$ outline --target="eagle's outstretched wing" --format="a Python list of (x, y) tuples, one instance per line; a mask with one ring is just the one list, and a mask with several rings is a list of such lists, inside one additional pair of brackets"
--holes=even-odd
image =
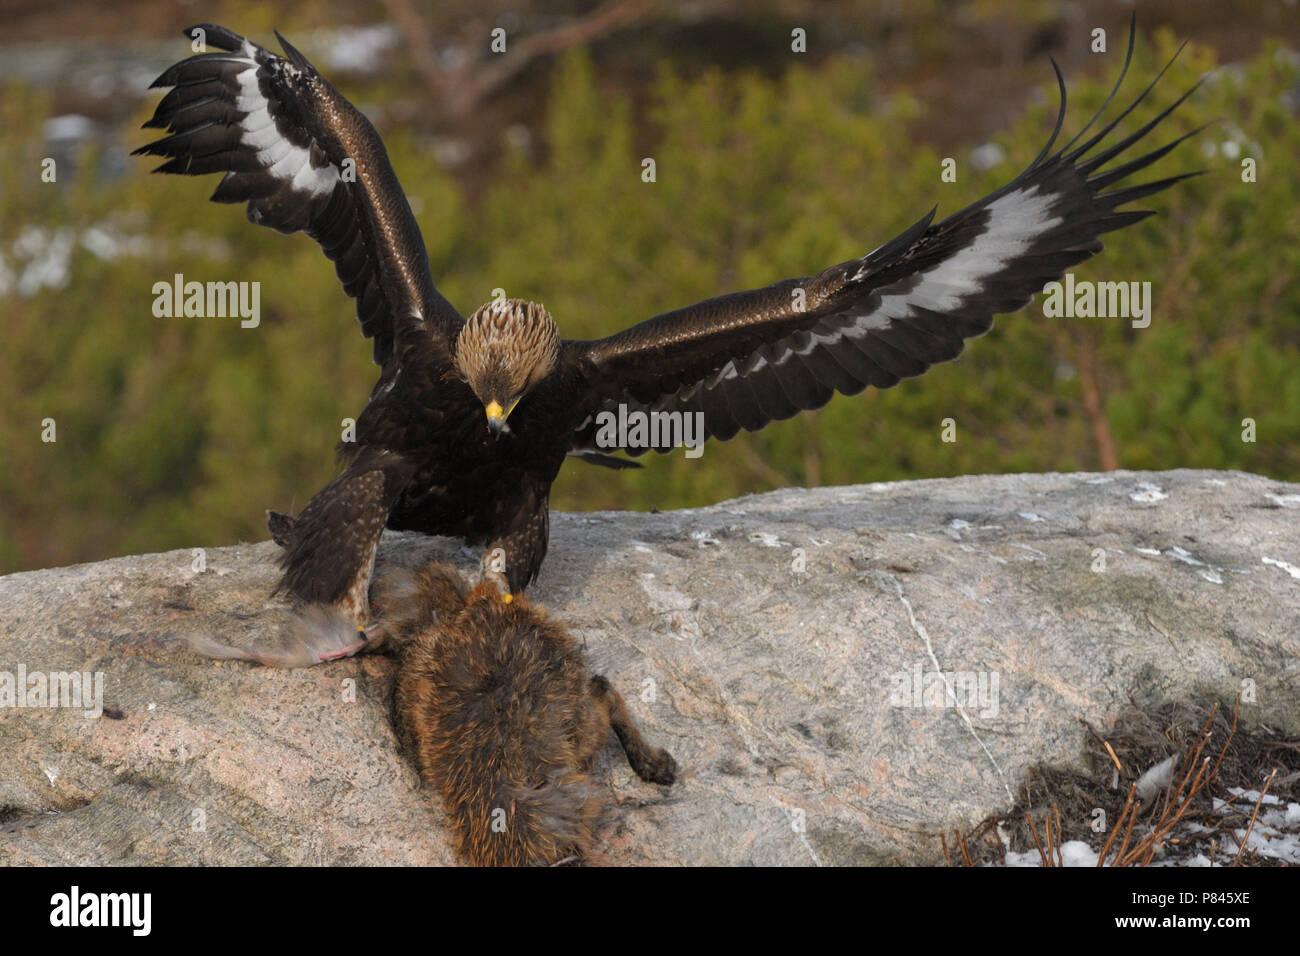
[[(1016, 311), (1068, 268), (1103, 249), (1097, 236), (1144, 219), (1150, 211), (1119, 210), (1121, 206), (1164, 189), (1193, 173), (1102, 192), (1164, 156), (1186, 136), (1105, 171), (1100, 168), (1145, 136), (1191, 93), (1192, 89), (1136, 131), (1088, 156), (1149, 93), (1159, 76), (1122, 113), (1087, 140), (1075, 145), (1108, 107), (1132, 62), (1133, 30), (1122, 73), (1101, 110), (1070, 143), (1049, 157), (1065, 116), (1065, 85), (1054, 61), (1062, 101), (1055, 130), (1038, 157), (1009, 185), (934, 225), (932, 211), (894, 239), (862, 258), (838, 264), (816, 275), (716, 298), (655, 317), (600, 341), (565, 341), (562, 355), (578, 393), (579, 414), (588, 416), (574, 435), (574, 449), (620, 450), (597, 440), (600, 413), (626, 403), (629, 411), (702, 413), (707, 435), (723, 439), (825, 404), (835, 391), (851, 395), (868, 386), (887, 388), (959, 355), (966, 339), (989, 331), (994, 315)], [(647, 447), (622, 447), (640, 455)]]
[(347, 294), (355, 298), (363, 333), (374, 340), (374, 362), (385, 367), (393, 354), (394, 335), (408, 322), (425, 321), (450, 340), (462, 317), (433, 286), (427, 256), (418, 226), (374, 126), (317, 72), (304, 56), (276, 33), (287, 58), (281, 57), (224, 28), (204, 23), (185, 32), (222, 52), (202, 52), (170, 67), (152, 86), (170, 88), (145, 128), (164, 128), (172, 134), (134, 151), (169, 158), (154, 171), (192, 175), (225, 173), (210, 199), (226, 203), (248, 202), (248, 219), (285, 233), (303, 231), (315, 239), (333, 262)]

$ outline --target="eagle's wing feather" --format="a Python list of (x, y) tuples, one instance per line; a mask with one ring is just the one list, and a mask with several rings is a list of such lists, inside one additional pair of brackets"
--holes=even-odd
[(462, 320), (456, 309), (434, 289), (422, 236), (380, 139), (370, 122), (326, 81), (303, 55), (277, 34), (287, 57), (279, 56), (224, 28), (206, 24), (186, 30), (187, 37), (202, 29), (206, 44), (223, 52), (202, 52), (172, 66), (153, 83), (154, 87), (172, 86), (145, 127), (167, 129), (171, 134), (134, 152), (169, 158), (155, 171), (193, 175), (225, 172), (211, 199), (223, 203), (248, 202), (248, 219), (285, 233), (303, 231), (316, 240), (333, 263), (347, 294), (355, 299), (363, 333), (374, 340), (375, 363), (385, 367), (394, 353), (394, 337), (406, 323), (426, 322), (450, 340)]
[[(869, 385), (882, 389), (959, 355), (966, 339), (989, 331), (994, 315), (1017, 311), (1069, 267), (1101, 251), (1100, 234), (1132, 224), (1152, 214), (1118, 207), (1166, 188), (1190, 174), (1105, 192), (1109, 187), (1160, 159), (1193, 132), (1103, 173), (1098, 169), (1144, 137), (1193, 91), (1189, 91), (1145, 125), (1095, 155), (1087, 156), (1154, 87), (1155, 80), (1120, 114), (1080, 145), (1073, 145), (1109, 106), (1132, 60), (1133, 33), (1121, 76), (1102, 108), (1067, 146), (1049, 156), (1065, 115), (1065, 86), (1054, 61), (1062, 101), (1055, 131), (1037, 158), (1010, 184), (936, 224), (933, 211), (886, 244), (863, 257), (835, 265), (816, 275), (716, 298), (653, 318), (603, 340), (565, 342), (563, 355), (580, 395), (575, 448), (595, 448), (599, 414), (625, 404), (630, 412), (703, 412), (706, 434), (723, 439), (825, 404), (835, 392), (854, 394)], [(624, 447), (634, 455), (649, 449)]]

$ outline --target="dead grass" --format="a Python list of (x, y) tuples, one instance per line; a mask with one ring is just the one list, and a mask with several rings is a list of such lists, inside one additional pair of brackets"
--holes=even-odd
[[(1010, 813), (988, 818), (967, 832), (939, 838), (945, 861), (951, 866), (1005, 861), (1006, 852), (1036, 849), (1043, 866), (1061, 866), (1064, 862), (1061, 845), (1069, 840), (1083, 841), (1099, 855), (1099, 866), (1149, 866), (1157, 859), (1181, 861), (1203, 854), (1213, 862), (1234, 865), (1269, 866), (1286, 864), (1245, 849), (1265, 795), (1295, 796), (1300, 776), (1300, 739), (1288, 738), (1269, 726), (1239, 727), (1239, 701), (1228, 707), (1215, 700), (1194, 699), (1146, 709), (1135, 704), (1103, 732), (1080, 719), (1087, 732), (1085, 772), (1040, 766), (1028, 772), (1020, 800)], [(1166, 784), (1138, 788), (1143, 773), (1171, 757), (1174, 762)], [(1261, 791), (1248, 814), (1245, 806), (1215, 807), (1214, 800), (1234, 801), (1229, 787)]]

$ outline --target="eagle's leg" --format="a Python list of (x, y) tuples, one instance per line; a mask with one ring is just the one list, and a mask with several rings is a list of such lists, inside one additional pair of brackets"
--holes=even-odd
[[(332, 635), (323, 642), (307, 642), (319, 646), (311, 663), (324, 662), (354, 655), (362, 649), (374, 638), (376, 631), (375, 626), (366, 627), (358, 623), (354, 635), (355, 639), (338, 646), (337, 629), (325, 624), (323, 631)], [(268, 528), (273, 540), (286, 550), (292, 548), (297, 524), (295, 517), (267, 509)], [(255, 660), (264, 664), (272, 662), (265, 659), (265, 653), (250, 654), (246, 659)], [(306, 618), (300, 617), (297, 625), (301, 628), (307, 625)]]
[(361, 449), (344, 471), (314, 496), (294, 521), (280, 562), (285, 572), (276, 588), (307, 604), (318, 604), (336, 608), (351, 619), (360, 634), (371, 624), (368, 593), (379, 541), (393, 506), (410, 477), (410, 468), (403, 457), (392, 452), (368, 447)]
[(522, 593), (536, 577), (547, 550), (549, 530), (549, 519), (546, 495), (524, 494), (522, 505), (505, 524), (506, 530), (492, 539), (481, 557), (481, 571), (483, 578), (495, 582), (508, 604), (514, 593)]
[(275, 666), (302, 667), (351, 656), (365, 649), (375, 649), (384, 643), (385, 633), (372, 618), (368, 595), (379, 542), (391, 509), (409, 479), (410, 468), (400, 455), (368, 447), (360, 449), (343, 472), (313, 497), (296, 519), (270, 513), (268, 524), (276, 540), (285, 548), (279, 560), (285, 571), (275, 590), (292, 596), (297, 606), (291, 624), (268, 635), (266, 640), (249, 648), (236, 648), (207, 637), (190, 641), (195, 650), (206, 656), (251, 660)]
[(500, 547), (488, 549), (483, 555), (480, 564), (480, 582), (491, 582), (496, 588), (505, 603), (512, 603), (514, 596), (514, 590), (505, 572), (505, 566), (502, 556), (504, 552)]

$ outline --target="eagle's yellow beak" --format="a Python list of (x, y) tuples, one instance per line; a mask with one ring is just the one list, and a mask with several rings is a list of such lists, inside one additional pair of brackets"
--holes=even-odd
[(498, 436), (504, 432), (509, 431), (505, 421), (518, 403), (518, 399), (516, 399), (505, 409), (496, 401), (489, 402), (485, 407), (488, 427), (494, 436)]

